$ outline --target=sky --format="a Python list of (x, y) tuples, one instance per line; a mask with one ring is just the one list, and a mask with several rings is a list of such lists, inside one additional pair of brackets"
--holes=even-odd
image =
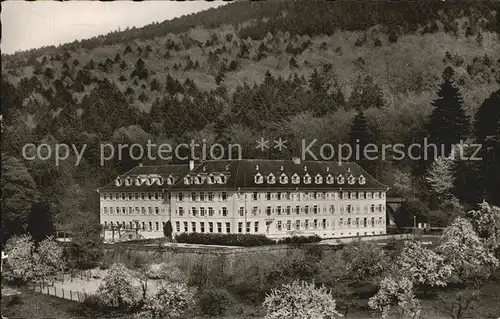
[(225, 4), (227, 2), (217, 1), (212, 2), (200, 1), (179, 2), (173, 1), (145, 1), (141, 2), (123, 1), (104, 2), (94, 1), (68, 1), (64, 2), (52, 1), (40, 1), (32, 2), (11, 0), (2, 2), (1, 20), (2, 26), (1, 51), (6, 55), (18, 51), (49, 45), (56, 45), (107, 33), (116, 30), (134, 26), (139, 27), (155, 22), (160, 22), (191, 13), (196, 12)]

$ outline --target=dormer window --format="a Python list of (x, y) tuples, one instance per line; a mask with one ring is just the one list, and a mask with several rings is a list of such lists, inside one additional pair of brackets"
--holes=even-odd
[(210, 174), (207, 178), (207, 183), (210, 184), (214, 184), (215, 180), (213, 174)]
[(186, 176), (185, 178), (184, 176), (184, 184), (186, 185), (190, 185), (191, 183), (191, 178), (190, 176)]
[(222, 174), (223, 175), (221, 175), (219, 180), (221, 184), (226, 184), (227, 182), (227, 176), (226, 176)]
[(295, 173), (292, 177), (292, 183), (295, 184), (299, 184), (300, 182), (300, 177), (296, 174)]
[(125, 181), (125, 185), (128, 186), (132, 185), (130, 184), (132, 183), (130, 178), (128, 176)]
[(337, 177), (337, 183), (341, 185), (344, 184), (345, 180), (346, 179), (342, 176), (344, 175), (339, 174)]
[(174, 183), (174, 177), (170, 176), (169, 176), (167, 180), (167, 184), (169, 185), (173, 185)]
[(228, 163), (225, 167), (225, 171), (229, 171), (230, 167), (230, 166)]
[(267, 183), (272, 184), (276, 183), (275, 182), (275, 178), (274, 173), (273, 175), (272, 173), (268, 175), (267, 179)]
[(360, 185), (364, 185), (366, 183), (366, 179), (362, 174), (359, 178), (359, 183)]
[(348, 179), (348, 183), (349, 185), (353, 185), (355, 182), (355, 177), (353, 175), (349, 175)]
[(135, 178), (134, 182), (136, 186), (140, 186), (141, 184), (141, 182), (139, 178)]
[(117, 186), (121, 186), (122, 184), (122, 182), (120, 178), (117, 178), (115, 181), (115, 185)]
[(258, 184), (262, 184), (263, 182), (263, 176), (259, 173), (257, 173), (254, 177), (255, 183)]
[(328, 174), (326, 178), (326, 183), (328, 184), (332, 184), (334, 183), (334, 179), (332, 175), (330, 174)]
[(319, 174), (315, 176), (315, 183), (317, 184), (321, 184), (323, 183), (323, 179), (321, 175)]
[(195, 178), (194, 176), (194, 183), (198, 185), (201, 184), (201, 178), (200, 176), (196, 176)]
[(288, 182), (288, 177), (287, 175), (283, 173), (282, 175), (281, 173), (280, 179), (280, 183), (283, 184), (287, 184)]
[(311, 178), (309, 174), (305, 174), (303, 180), (304, 178), (304, 183), (306, 184), (310, 184), (311, 182)]

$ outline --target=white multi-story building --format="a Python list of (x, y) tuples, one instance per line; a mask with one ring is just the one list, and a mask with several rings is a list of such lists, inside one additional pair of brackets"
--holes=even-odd
[(106, 229), (105, 234), (106, 239), (152, 238), (163, 236), (163, 226), (170, 218), (174, 233), (192, 232), (209, 233), (234, 233), (263, 234), (275, 238), (297, 235), (318, 235), (325, 238), (330, 238), (386, 234), (386, 192), (388, 188), (377, 181), (356, 164), (319, 161), (277, 160), (218, 160), (186, 165), (138, 166), (125, 174), (117, 177), (115, 181), (99, 189), (100, 198), (101, 222)]

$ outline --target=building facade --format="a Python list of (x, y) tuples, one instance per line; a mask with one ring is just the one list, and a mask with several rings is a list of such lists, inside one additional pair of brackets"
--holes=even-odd
[(277, 160), (218, 160), (186, 165), (139, 166), (116, 178), (112, 183), (99, 189), (100, 198), (101, 222), (105, 229), (105, 238), (109, 240), (162, 237), (164, 224), (171, 219), (174, 234), (187, 232), (261, 234), (276, 238), (298, 235), (318, 235), (324, 238), (334, 238), (386, 234), (386, 193), (388, 188), (377, 181), (356, 164), (321, 161)]

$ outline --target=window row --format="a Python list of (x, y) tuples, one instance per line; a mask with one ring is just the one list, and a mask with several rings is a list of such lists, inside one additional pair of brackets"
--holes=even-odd
[[(300, 184), (301, 182), (305, 184), (311, 184), (314, 180), (314, 184), (322, 184), (326, 181), (326, 184), (337, 184), (342, 185), (347, 181), (348, 185), (353, 185), (357, 181), (360, 185), (364, 185), (366, 182), (366, 178), (362, 175), (356, 177), (351, 174), (345, 177), (341, 174), (339, 174), (335, 177), (329, 173), (325, 178), (320, 174), (313, 176), (307, 173), (301, 177), (296, 173), (291, 176), (291, 184)], [(259, 172), (254, 175), (254, 182), (257, 184), (263, 184), (265, 180), (266, 184), (275, 184), (278, 182), (281, 184), (289, 184), (289, 177), (286, 173), (282, 173), (277, 176), (272, 173), (270, 173), (265, 176)]]
[(157, 192), (123, 192), (119, 193), (102, 193), (102, 199), (105, 200), (159, 200), (170, 199), (170, 194), (165, 195), (165, 193)]
[[(175, 231), (179, 233), (183, 232), (214, 233), (232, 233), (232, 222), (201, 222), (175, 221)], [(246, 222), (245, 227), (245, 233), (259, 233), (259, 221), (253, 222)], [(244, 222), (238, 222), (237, 227), (238, 225), (237, 232), (239, 233), (243, 233)]]
[(217, 197), (218, 202), (219, 201), (227, 201), (228, 197), (228, 196), (227, 192), (222, 192), (214, 194), (213, 192), (191, 192), (187, 197), (184, 193), (180, 192), (176, 194), (176, 198), (178, 202), (182, 202), (187, 200), (193, 202), (203, 202), (207, 201), (210, 202), (214, 202)]
[[(337, 207), (336, 205), (322, 206), (318, 205), (290, 206), (268, 206), (264, 208), (254, 206), (248, 211), (242, 205), (238, 209), (238, 215), (242, 217), (246, 214), (254, 216), (265, 215), (269, 216), (274, 215), (309, 214), (324, 214), (328, 213), (333, 214), (338, 213), (342, 214), (347, 213), (372, 213), (381, 213), (386, 211), (385, 205), (379, 204), (364, 205), (361, 211), (361, 205), (340, 205)], [(182, 207), (178, 207), (176, 211), (178, 216), (189, 216), (212, 217), (216, 213), (213, 207), (194, 207), (188, 208)], [(221, 207), (217, 212), (218, 216), (228, 217), (229, 212), (227, 207)]]
[(105, 230), (117, 231), (130, 229), (130, 230), (153, 231), (163, 231), (163, 227), (165, 226), (166, 222), (136, 222), (114, 221), (116, 222), (110, 221), (104, 221), (103, 225)]
[(102, 212), (105, 215), (134, 215), (132, 214), (141, 215), (159, 215), (160, 211), (159, 207), (103, 207)]
[[(309, 200), (328, 199), (332, 200), (339, 199), (376, 199), (385, 198), (385, 192), (345, 192), (342, 191), (338, 192), (264, 192), (266, 193), (253, 192), (250, 199), (255, 200), (263, 199), (268, 200)], [(242, 194), (238, 194), (238, 198), (241, 198)]]
[[(297, 220), (277, 221), (275, 225), (278, 231), (304, 230), (317, 229), (326, 229), (330, 227), (336, 228), (335, 221), (330, 222), (325, 219), (320, 220), (316, 219), (311, 220), (307, 219), (303, 220)], [(378, 218), (373, 217), (369, 218), (348, 218), (344, 220), (344, 218), (339, 218), (337, 226), (340, 228), (351, 227), (362, 228), (379, 226), (385, 224), (385, 220), (382, 216)]]

